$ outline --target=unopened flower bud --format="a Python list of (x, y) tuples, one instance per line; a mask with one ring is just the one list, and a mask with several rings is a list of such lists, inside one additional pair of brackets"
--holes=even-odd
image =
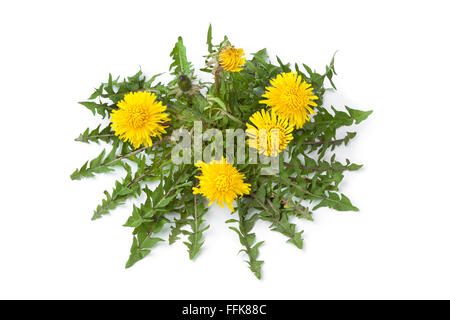
[(185, 92), (190, 90), (192, 87), (192, 83), (188, 76), (184, 75), (180, 75), (178, 80), (178, 84), (181, 90)]

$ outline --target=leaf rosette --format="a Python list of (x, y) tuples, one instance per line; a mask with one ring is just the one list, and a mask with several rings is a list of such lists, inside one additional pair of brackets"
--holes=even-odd
[[(230, 207), (230, 229), (236, 233), (250, 269), (257, 278), (261, 278), (262, 261), (258, 254), (264, 241), (258, 240), (254, 228), (258, 221), (286, 237), (287, 241), (299, 249), (303, 248), (303, 231), (297, 224), (301, 219), (312, 220), (314, 211), (323, 207), (341, 211), (358, 211), (349, 198), (339, 190), (346, 172), (358, 170), (363, 166), (349, 161), (336, 161), (338, 148), (348, 145), (356, 136), (355, 128), (373, 112), (323, 105), (326, 91), (337, 90), (332, 78), (336, 75), (333, 57), (323, 73), (318, 73), (306, 65), (283, 63), (279, 57), (272, 63), (265, 48), (249, 56), (243, 48), (234, 47), (226, 35), (220, 43), (213, 44), (211, 25), (207, 34), (207, 52), (205, 66), (200, 70), (207, 80), (202, 81), (187, 56), (187, 50), (180, 36), (170, 54), (173, 60), (169, 70), (173, 78), (168, 83), (156, 82), (160, 73), (148, 78), (140, 71), (134, 75), (123, 79), (111, 75), (81, 104), (93, 113), (109, 121), (109, 125), (85, 129), (75, 141), (100, 144), (104, 148), (97, 157), (86, 162), (72, 173), (71, 178), (77, 180), (115, 171), (125, 172), (125, 176), (116, 181), (111, 191), (105, 191), (105, 197), (95, 209), (92, 219), (99, 219), (125, 203), (134, 202), (132, 211), (124, 226), (132, 228), (132, 243), (127, 268), (146, 257), (154, 248), (167, 241), (170, 245), (183, 238), (190, 259), (195, 259), (201, 251), (209, 226), (206, 221), (209, 205), (216, 203)], [(217, 137), (231, 130), (247, 132), (245, 140), (231, 139), (233, 153), (229, 153), (227, 144), (226, 158), (216, 148), (223, 146)], [(193, 134), (194, 149), (192, 153), (190, 134), (182, 151), (185, 161), (181, 163), (174, 159), (178, 145), (174, 135), (178, 131)], [(200, 160), (195, 146), (198, 127), (205, 132), (215, 130), (208, 146), (200, 151)], [(252, 162), (252, 152), (266, 159), (279, 159), (268, 175), (266, 162)], [(214, 152), (215, 161), (201, 161), (207, 152)], [(250, 129), (259, 130), (256, 134), (248, 133)], [(235, 155), (241, 149), (243, 153)]]

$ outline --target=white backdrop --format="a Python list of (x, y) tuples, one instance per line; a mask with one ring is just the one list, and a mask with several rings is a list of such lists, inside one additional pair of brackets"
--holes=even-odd
[[(448, 208), (449, 173), (448, 160), (450, 106), (448, 100), (450, 48), (448, 38), (450, 27), (448, 1), (227, 1), (10, 1), (0, 3), (0, 46), (1, 130), (2, 134), (0, 192), (0, 298), (235, 298), (309, 298), (450, 298), (450, 212)], [(213, 23), (213, 36), (217, 40), (227, 34), (235, 45), (250, 53), (266, 46), (272, 56), (278, 55), (285, 61), (305, 63), (321, 71), (336, 50), (337, 92), (327, 95), (326, 103), (341, 108), (345, 105), (375, 112), (358, 129), (358, 136), (341, 155), (366, 166), (360, 171), (346, 176), (342, 191), (360, 208), (360, 213), (339, 213), (326, 209), (318, 211), (313, 222), (299, 222), (304, 231), (305, 247), (302, 252), (286, 242), (282, 235), (268, 231), (264, 222), (256, 226), (257, 238), (266, 241), (261, 250), (263, 280), (259, 281), (251, 274), (238, 251), (240, 247), (237, 237), (224, 223), (230, 216), (229, 211), (215, 207), (206, 216), (210, 225), (203, 250), (195, 262), (189, 261), (185, 247), (181, 242), (171, 247), (161, 244), (145, 259), (129, 270), (124, 268), (131, 243), (131, 229), (123, 227), (131, 206), (122, 206), (111, 215), (92, 223), (90, 218), (105, 189), (110, 190), (117, 175), (111, 174), (74, 182), (68, 178), (72, 171), (100, 152), (100, 146), (77, 143), (72, 140), (89, 125), (94, 126), (99, 120), (77, 102), (85, 99), (109, 75), (133, 75), (140, 67), (148, 75), (167, 71), (170, 61), (169, 54), (179, 34), (184, 37), (189, 59), (198, 67), (202, 67), (208, 23)]]

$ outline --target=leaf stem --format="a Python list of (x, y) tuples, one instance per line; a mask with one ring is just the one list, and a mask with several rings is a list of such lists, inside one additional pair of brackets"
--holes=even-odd
[(219, 90), (220, 82), (219, 83), (220, 79), (220, 74), (222, 70), (222, 69), (219, 65), (216, 69), (214, 74), (215, 78), (215, 85), (216, 91), (218, 94)]
[(101, 135), (96, 135), (83, 137), (79, 137), (75, 139), (75, 141), (82, 142), (86, 142), (90, 140), (106, 137), (113, 137), (116, 135), (114, 134), (103, 134)]
[(194, 217), (193, 215), (194, 221), (193, 235), (194, 237), (192, 243), (192, 248), (189, 253), (190, 259), (192, 259), (195, 257), (195, 253), (193, 249), (197, 247), (198, 243), (198, 228), (199, 230), (198, 221), (198, 215), (197, 200), (197, 196), (195, 193), (194, 198)]

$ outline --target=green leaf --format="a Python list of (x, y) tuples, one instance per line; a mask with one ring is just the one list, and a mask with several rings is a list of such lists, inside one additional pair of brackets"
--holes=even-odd
[(277, 55), (276, 57), (278, 62), (280, 66), (282, 71), (286, 73), (289, 72), (290, 72), (290, 66), (289, 62), (288, 64), (283, 64), (281, 60)]
[(128, 260), (126, 264), (126, 268), (130, 268), (132, 266), (137, 262), (141, 260), (145, 257), (150, 253), (152, 248), (159, 242), (164, 241), (163, 239), (159, 238), (154, 238), (150, 237), (150, 233), (143, 232), (133, 237), (133, 241), (132, 246), (130, 250), (130, 255)]
[(112, 130), (110, 126), (105, 127), (104, 129), (100, 130), (101, 125), (98, 126), (98, 127), (92, 130), (88, 128), (74, 140), (77, 141), (87, 143), (91, 142), (95, 142), (97, 143), (101, 141), (108, 142), (113, 142), (117, 140), (117, 138)]
[(144, 89), (148, 90), (152, 88), (152, 85), (155, 79), (163, 74), (164, 73), (158, 73), (160, 74), (156, 74), (149, 79), (149, 80), (145, 82), (144, 87)]
[(167, 205), (173, 201), (173, 200), (177, 195), (178, 194), (174, 194), (174, 195), (167, 197), (163, 199), (158, 203), (157, 207), (160, 208), (167, 206)]
[(102, 200), (101, 204), (97, 206), (92, 217), (92, 221), (100, 218), (104, 215), (109, 214), (113, 210), (119, 206), (125, 203), (126, 200), (132, 197), (136, 196), (139, 190), (139, 186), (135, 184), (137, 182), (137, 176), (140, 172), (136, 172), (134, 179), (133, 177), (130, 165), (125, 164), (121, 164), (127, 172), (126, 177), (121, 181), (116, 181), (115, 186), (111, 194), (107, 191), (104, 191), (106, 198)]
[(171, 226), (171, 231), (169, 237), (169, 243), (170, 245), (174, 243), (181, 238), (179, 236), (182, 232), (182, 228), (189, 225), (189, 222), (188, 215), (187, 211), (181, 211), (179, 219), (174, 219), (174, 224), (175, 225)]
[(191, 67), (191, 63), (187, 60), (186, 53), (186, 49), (183, 43), (183, 41), (182, 37), (178, 37), (178, 40), (170, 55), (173, 59), (173, 63), (171, 65), (169, 69), (174, 71), (174, 74), (181, 75), (187, 75), (191, 73), (192, 72)]
[(81, 101), (83, 102), (79, 102), (79, 104), (83, 105), (93, 113), (93, 115), (99, 114), (103, 117), (107, 117), (112, 110), (116, 108), (115, 107), (107, 104), (105, 103), (98, 103), (91, 101)]
[(337, 52), (337, 51), (334, 53), (329, 66), (326, 66), (326, 71), (325, 75), (328, 79), (333, 88), (336, 89), (336, 87), (332, 80), (333, 75), (335, 75), (337, 74), (335, 70), (334, 64), (335, 60), (335, 56)]
[(119, 142), (113, 144), (112, 150), (106, 155), (106, 151), (105, 149), (95, 158), (90, 161), (85, 163), (81, 168), (74, 171), (70, 176), (72, 180), (78, 180), (82, 178), (86, 178), (93, 177), (97, 173), (104, 173), (114, 171), (112, 167), (119, 165), (118, 160), (119, 160), (116, 156), (117, 150), (119, 146)]
[(329, 192), (328, 198), (322, 200), (319, 204), (314, 207), (314, 211), (315, 210), (321, 207), (327, 207), (340, 211), (359, 211), (359, 209), (351, 204), (351, 203), (348, 197), (347, 197), (343, 194), (342, 193), (340, 198), (337, 193), (333, 192)]
[(131, 215), (123, 226), (136, 228), (143, 224), (143, 223), (147, 221), (142, 217), (141, 210), (134, 205), (133, 206), (132, 217)]
[(256, 191), (256, 196), (261, 202), (265, 202), (266, 196), (266, 187), (263, 183), (259, 188), (257, 192)]
[(103, 84), (97, 89), (95, 89), (94, 94), (93, 92), (89, 98), (89, 100), (93, 100), (95, 99), (102, 94), (103, 90)]
[(303, 66), (310, 76), (312, 76), (314, 73), (310, 67), (305, 64), (303, 64)]
[(207, 98), (208, 101), (215, 103), (222, 109), (225, 111), (227, 110), (227, 108), (225, 104), (219, 97), (215, 97), (211, 95), (210, 94)]
[(192, 195), (192, 202), (188, 200), (191, 198), (185, 199), (183, 206), (183, 210), (185, 210), (185, 215), (189, 217), (186, 219), (186, 223), (189, 224), (191, 231), (184, 230), (182, 234), (188, 235), (187, 241), (184, 242), (188, 249), (189, 257), (191, 260), (195, 259), (204, 243), (203, 236), (203, 232), (209, 228), (209, 225), (205, 227), (204, 224), (204, 216), (208, 210), (206, 206), (200, 200), (197, 195)]
[(259, 252), (259, 248), (265, 241), (261, 241), (255, 244), (256, 235), (250, 232), (254, 225), (258, 215), (254, 215), (248, 218), (248, 205), (243, 203), (242, 201), (237, 201), (238, 209), (239, 220), (232, 219), (227, 222), (229, 223), (238, 222), (238, 228), (234, 227), (228, 227), (234, 231), (238, 234), (240, 243), (245, 248), (240, 251), (247, 253), (248, 258), (247, 262), (250, 269), (257, 278), (261, 280), (261, 268), (263, 261), (258, 260)]
[(363, 121), (367, 119), (370, 114), (372, 114), (373, 111), (372, 110), (368, 111), (363, 111), (350, 108), (346, 106), (346, 108), (351, 116), (351, 117), (355, 119), (355, 123), (358, 124)]
[(119, 206), (124, 204), (126, 199), (129, 197), (127, 196), (117, 196), (115, 197), (106, 191), (104, 191), (105, 196), (106, 194), (106, 199), (103, 199), (101, 203), (96, 208), (92, 217), (92, 220), (96, 220), (109, 213), (113, 210)]
[(207, 38), (208, 52), (211, 53), (213, 52), (212, 37), (212, 27), (210, 23), (207, 34)]

